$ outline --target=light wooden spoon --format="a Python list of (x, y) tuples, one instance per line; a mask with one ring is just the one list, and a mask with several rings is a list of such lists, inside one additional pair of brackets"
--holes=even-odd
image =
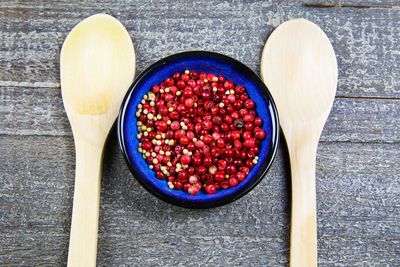
[(280, 119), (281, 127), (285, 135), (290, 156), (292, 187), (291, 237), (290, 244), (290, 265), (298, 267), (317, 266), (317, 242), (315, 173), (317, 145), (323, 128), (333, 103), (336, 91), (337, 81), (337, 64), (335, 54), (331, 44), (323, 31), (318, 26), (304, 19), (297, 19), (283, 23), (271, 34), (266, 43), (261, 60), (261, 76), (271, 92), (276, 103)]
[(67, 37), (62, 48), (60, 58), (60, 68), (62, 95), (64, 104), (72, 129), (75, 142), (76, 158), (76, 172), (71, 230), (68, 260), (68, 266), (83, 266), (88, 267), (96, 265), (98, 222), (102, 157), (104, 145), (109, 132), (115, 121), (124, 95), (133, 81), (135, 74), (135, 51), (130, 37), (124, 26), (116, 19), (106, 14), (97, 14), (84, 20), (74, 27)]

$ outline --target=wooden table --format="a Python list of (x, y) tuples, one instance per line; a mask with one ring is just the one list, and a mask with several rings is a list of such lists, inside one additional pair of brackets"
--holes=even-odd
[[(125, 25), (133, 38), (137, 55), (138, 74), (148, 65), (165, 56), (186, 50), (211, 50), (234, 57), (258, 72), (262, 48), (268, 36), (275, 27), (288, 19), (302, 17), (317, 23), (328, 35), (337, 54), (339, 73), (338, 91), (334, 106), (322, 135), (317, 162), (318, 226), (319, 266), (400, 266), (400, 0), (360, 1), (355, 0), (312, 3), (297, 1), (175, 1), (105, 1), (101, 4), (85, 0), (78, 4), (73, 1), (1, 1), (0, 9), (0, 266), (61, 266), (66, 264), (74, 181), (74, 149), (71, 131), (62, 103), (59, 81), (59, 52), (64, 39), (73, 26), (87, 16), (101, 12), (112, 14)], [(188, 210), (171, 206), (160, 201), (144, 190), (133, 178), (124, 162), (113, 131), (106, 150), (102, 183), (98, 259), (99, 266), (192, 266), (288, 266), (290, 217), (290, 177), (287, 152), (283, 140), (273, 166), (259, 186), (237, 202), (211, 210)]]

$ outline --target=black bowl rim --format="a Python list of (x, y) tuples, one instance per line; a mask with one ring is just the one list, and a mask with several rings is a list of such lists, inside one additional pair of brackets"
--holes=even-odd
[[(268, 88), (257, 74), (243, 63), (231, 57), (219, 53), (207, 51), (186, 51), (184, 52), (176, 53), (159, 60), (146, 68), (133, 82), (129, 88), (122, 102), (118, 117), (118, 126), (117, 124), (118, 138), (121, 151), (128, 166), (135, 179), (150, 193), (160, 199), (170, 204), (184, 208), (195, 209), (204, 209), (222, 206), (237, 200), (245, 195), (255, 188), (265, 176), (274, 161), (277, 151), (280, 136), (279, 118), (276, 106), (272, 96)], [(129, 159), (123, 140), (122, 117), (126, 109), (126, 101), (135, 88), (146, 75), (154, 69), (166, 64), (171, 60), (189, 56), (212, 57), (230, 61), (234, 64), (239, 66), (240, 69), (256, 82), (257, 87), (264, 87), (263, 93), (265, 93), (269, 102), (272, 120), (273, 139), (271, 141), (271, 147), (266, 158), (267, 163), (260, 175), (253, 177), (254, 181), (242, 190), (228, 197), (225, 197), (217, 201), (213, 201), (198, 203), (193, 203), (186, 201), (182, 201), (167, 195), (161, 193), (157, 190), (147, 184), (141, 176), (132, 165)]]

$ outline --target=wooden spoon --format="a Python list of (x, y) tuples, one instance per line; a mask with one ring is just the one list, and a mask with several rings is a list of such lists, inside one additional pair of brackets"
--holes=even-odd
[(316, 25), (304, 19), (297, 19), (283, 23), (271, 34), (266, 43), (261, 60), (261, 76), (272, 94), (277, 106), (281, 124), (287, 143), (290, 157), (292, 186), (292, 203), (290, 253), (290, 265), (300, 267), (317, 266), (317, 242), (315, 173), (317, 145), (323, 128), (333, 103), (336, 91), (337, 81), (337, 64), (335, 54), (331, 44), (323, 31)]
[(105, 142), (111, 128), (115, 121), (124, 96), (135, 76), (135, 51), (130, 37), (124, 26), (116, 19), (106, 14), (97, 14), (84, 20), (74, 27), (67, 37), (62, 47), (60, 59), (60, 71), (63, 102), (71, 125), (75, 142), (76, 158), (76, 172), (71, 230), (68, 260), (68, 266), (83, 266), (88, 267), (96, 265), (98, 222), (102, 155)]

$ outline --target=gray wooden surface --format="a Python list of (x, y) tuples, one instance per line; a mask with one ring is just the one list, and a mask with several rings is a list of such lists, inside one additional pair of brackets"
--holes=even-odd
[[(74, 152), (72, 134), (63, 108), (59, 86), (59, 52), (64, 39), (73, 26), (87, 16), (101, 12), (112, 14), (124, 24), (132, 36), (137, 54), (137, 69), (139, 74), (149, 64), (172, 53), (196, 49), (216, 51), (236, 58), (258, 72), (261, 52), (267, 37), (276, 26), (289, 19), (303, 17), (315, 22), (327, 33), (337, 54), (339, 73), (337, 98), (321, 138), (317, 162), (318, 228), (319, 266), (400, 266), (400, 0), (365, 1), (359, 0), (337, 1), (165, 1), (79, 1), (4, 1), (0, 3), (0, 266), (62, 266), (66, 264), (74, 180)], [(285, 145), (282, 140), (275, 162), (263, 181), (251, 193), (234, 203), (216, 209), (195, 211), (174, 207), (160, 201), (148, 193), (135, 181), (124, 163), (113, 131), (107, 145), (102, 181), (98, 258), (98, 266), (287, 266), (289, 253), (290, 205), (290, 175)]]

